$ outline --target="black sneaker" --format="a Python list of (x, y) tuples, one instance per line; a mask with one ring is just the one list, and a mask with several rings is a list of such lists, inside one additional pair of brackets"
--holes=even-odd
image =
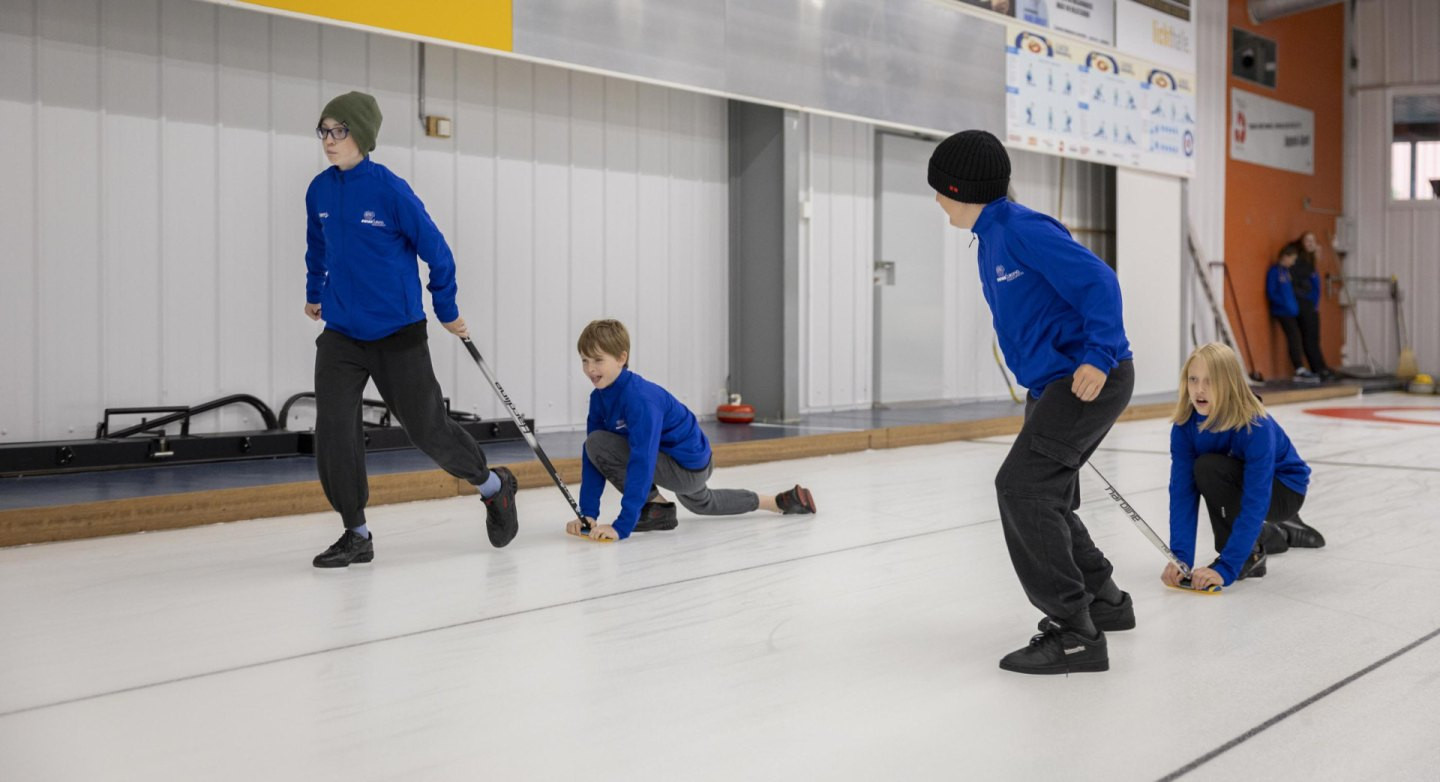
[(1257, 546), (1241, 568), (1236, 580), (1241, 580), (1249, 578), (1263, 578), (1267, 572), (1267, 554), (1263, 546)]
[(1136, 628), (1136, 621), (1132, 599), (1129, 593), (1121, 591), (1122, 599), (1118, 604), (1113, 604), (1097, 598), (1093, 600), (1089, 607), (1090, 616), (1096, 628), (1101, 631), (1109, 632), (1130, 630)]
[(633, 530), (637, 532), (652, 531), (663, 531), (675, 529), (678, 524), (676, 507), (674, 503), (662, 502), (647, 502), (642, 508), (637, 523)]
[(1325, 546), (1325, 540), (1322, 534), (1304, 522), (1297, 514), (1294, 518), (1283, 522), (1279, 522), (1276, 526), (1283, 531), (1288, 541), (1289, 546), (1297, 548), (1320, 548)]
[(501, 481), (501, 488), (491, 497), (482, 499), (487, 511), (486, 521), (489, 540), (495, 548), (502, 548), (511, 542), (518, 532), (518, 517), (515, 505), (515, 498), (518, 488), (518, 483), (511, 471), (504, 467), (497, 467), (492, 470)]
[(777, 505), (783, 514), (787, 515), (800, 514), (812, 514), (816, 512), (816, 507), (811, 492), (798, 484), (790, 490), (776, 495), (775, 500)]
[(1103, 631), (1097, 631), (1095, 638), (1087, 638), (1049, 618), (1042, 622), (1042, 632), (1032, 638), (1027, 646), (1003, 657), (998, 666), (1002, 669), (1018, 673), (1044, 675), (1107, 671), (1109, 667), (1106, 641)]
[(337, 541), (325, 551), (313, 559), (313, 566), (319, 568), (340, 568), (355, 564), (370, 563), (374, 558), (373, 536), (363, 537), (348, 528)]
[(1262, 531), (1259, 538), (1259, 542), (1268, 555), (1285, 553), (1291, 546), (1287, 532), (1284, 528), (1275, 523), (1267, 521), (1262, 523)]

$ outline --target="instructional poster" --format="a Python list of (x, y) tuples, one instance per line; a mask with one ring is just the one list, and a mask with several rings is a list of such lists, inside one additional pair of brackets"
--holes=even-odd
[(1112, 46), (1114, 42), (1115, 24), (1115, 0), (1018, 0), (1015, 16), (1021, 21), (1047, 28), (1106, 46)]
[(1194, 173), (1196, 110), (1193, 77), (1112, 53), (1075, 40), (1012, 25), (1007, 28), (1007, 139), (1010, 144), (1058, 155), (1188, 177)]

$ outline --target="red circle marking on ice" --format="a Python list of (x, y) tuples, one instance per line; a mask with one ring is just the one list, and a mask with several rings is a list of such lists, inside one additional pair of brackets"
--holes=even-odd
[[(1440, 426), (1440, 407), (1420, 406), (1390, 406), (1388, 407), (1337, 407), (1304, 409), (1305, 413), (1320, 416), (1363, 421)], [(1395, 414), (1404, 412), (1418, 413), (1431, 419), (1410, 417)]]

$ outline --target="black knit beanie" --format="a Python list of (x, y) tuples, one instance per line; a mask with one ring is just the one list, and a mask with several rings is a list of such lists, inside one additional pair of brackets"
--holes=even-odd
[(939, 144), (931, 155), (928, 172), (928, 183), (940, 194), (960, 202), (986, 204), (1007, 195), (1011, 169), (1009, 158), (1004, 146), (994, 135), (982, 130), (967, 130), (950, 136)]
[(381, 111), (375, 99), (370, 95), (356, 91), (352, 91), (336, 97), (327, 104), (322, 112), (321, 120), (328, 117), (346, 125), (355, 139), (360, 152), (367, 154), (375, 149), (378, 133), (382, 120)]

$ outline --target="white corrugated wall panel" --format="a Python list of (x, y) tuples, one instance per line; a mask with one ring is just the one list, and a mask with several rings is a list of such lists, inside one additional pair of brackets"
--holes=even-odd
[[(311, 389), (316, 325), (304, 318), (305, 188), (325, 163), (312, 129), (325, 100), (351, 88), (374, 93), (385, 115), (375, 159), (409, 180), (456, 252), (462, 316), (516, 404), (546, 429), (583, 426), (587, 392), (573, 348), (580, 327), (595, 317), (620, 317), (635, 332), (636, 367), (704, 415), (720, 401), (728, 359), (726, 105), (719, 99), (437, 47), (426, 49), (426, 111), (455, 119), (453, 139), (430, 139), (417, 129), (417, 47), (402, 40), (183, 0), (15, 0), (0, 5), (0, 161), (0, 220), (9, 250), (0, 292), (0, 324), (13, 336), (0, 351), (10, 381), (0, 385), (0, 442), (89, 435), (105, 406), (192, 404), (221, 394), (252, 393), (277, 408), (290, 394)], [(432, 323), (432, 351), (439, 380), (457, 408), (497, 417), (504, 412), (457, 342)], [(210, 417), (197, 429), (253, 427), (255, 414), (241, 409)], [(305, 427), (313, 418), (303, 404), (292, 413), (292, 426)]]
[[(270, 167), (256, 164), (269, 158), (271, 147), (270, 121), (269, 25), (253, 14), (221, 8), (219, 26), (218, 75), (219, 148), (226, 151), (219, 159), (218, 180), (218, 349), (219, 393), (250, 393), (279, 404), (269, 393), (274, 383), (274, 368), (266, 335), (277, 303), (270, 300), (272, 231), (269, 199)], [(258, 415), (247, 407), (224, 411), (219, 424), (224, 429), (262, 428)], [(294, 305), (283, 308), (293, 317)]]
[(101, 265), (100, 173), (101, 169), (99, 7), (93, 1), (67, 0), (38, 4), (38, 143), (38, 175), (33, 196), (37, 204), (38, 246), (35, 252), (38, 316), (34, 331), (29, 332), (38, 345), (35, 392), (39, 396), (38, 433), (41, 437), (91, 436), (103, 400), (101, 366), (104, 326), (99, 284)]
[[(1346, 139), (1347, 173), (1347, 210), (1357, 223), (1353, 251), (1346, 257), (1346, 275), (1397, 277), (1402, 288), (1406, 329), (1421, 372), (1440, 373), (1440, 240), (1440, 205), (1433, 201), (1414, 203), (1392, 202), (1389, 197), (1389, 107), (1393, 89), (1440, 88), (1440, 6), (1426, 0), (1364, 0), (1357, 4), (1352, 32), (1359, 70), (1351, 72), (1355, 132)], [(1345, 363), (1362, 364), (1366, 345), (1380, 369), (1394, 370), (1401, 347), (1393, 310), (1387, 301), (1362, 301), (1357, 308), (1358, 325), (1347, 318)]]
[(802, 413), (860, 408), (872, 405), (873, 355), (873, 289), (875, 197), (874, 186), (874, 128), (867, 124), (808, 114), (808, 139), (802, 169), (808, 173), (808, 186), (804, 191), (811, 205), (811, 217), (801, 223), (801, 343), (799, 353), (802, 363), (800, 396)]
[[(874, 330), (875, 192), (875, 129), (869, 125), (809, 115), (809, 147), (802, 160), (802, 172), (808, 171), (812, 218), (802, 222), (801, 257), (802, 320), (800, 337), (802, 413), (861, 408), (873, 405)], [(962, 241), (969, 233), (946, 229), (940, 341), (943, 358), (941, 389), (943, 400), (1007, 399), (1008, 393), (992, 353), (993, 328), (975, 267), (974, 250)], [(1060, 202), (1061, 158), (1011, 149), (1012, 181), (1019, 202), (1053, 216), (1063, 207), (1063, 222), (1075, 229), (1076, 238), (1103, 258), (1113, 258), (1114, 236), (1110, 202), (1111, 174), (1105, 166), (1065, 160), (1064, 203)], [(936, 220), (941, 223), (939, 206), (934, 207)]]
[(5, 259), (0, 265), (0, 333), (12, 336), (0, 341), (0, 363), (7, 377), (0, 384), (0, 440), (21, 441), (34, 440), (40, 437), (38, 379), (37, 375), (38, 331), (38, 221), (37, 217), (38, 115), (35, 86), (37, 48), (34, 7), (29, 3), (0, 3), (0, 128), (4, 129), (5, 143), (0, 144), (0, 171), (4, 172), (6, 185), (0, 188), (0, 235), (6, 236)]

